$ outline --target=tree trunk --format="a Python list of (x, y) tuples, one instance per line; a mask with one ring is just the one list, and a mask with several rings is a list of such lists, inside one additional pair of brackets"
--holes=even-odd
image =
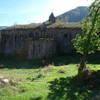
[(81, 59), (80, 64), (80, 65), (78, 69), (78, 74), (79, 76), (81, 72), (82, 73), (86, 68), (86, 56), (85, 53)]

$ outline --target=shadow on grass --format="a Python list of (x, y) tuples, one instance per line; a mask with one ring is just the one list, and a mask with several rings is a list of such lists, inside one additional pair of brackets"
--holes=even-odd
[(41, 97), (36, 97), (34, 98), (29, 99), (31, 100), (41, 100), (43, 98)]
[[(83, 84), (83, 86), (78, 84), (75, 80), (76, 79), (72, 78), (68, 77), (70, 78), (65, 78), (55, 79), (55, 80), (50, 82), (49, 89), (50, 91), (48, 95), (47, 100), (94, 100), (96, 99), (91, 99), (91, 97), (95, 97), (95, 96), (98, 92), (99, 91), (100, 91), (100, 89), (98, 90), (99, 89), (94, 88), (96, 89), (90, 88), (88, 86), (84, 86)], [(99, 100), (100, 98), (98, 99), (96, 100)]]
[(51, 64), (58, 66), (65, 65), (72, 63), (74, 64), (79, 62), (79, 56), (74, 56), (71, 55), (67, 56), (58, 56), (53, 58), (45, 59), (47, 58), (43, 59), (37, 59), (27, 60), (13, 59), (15, 58), (11, 56), (7, 56), (3, 57), (5, 56), (0, 56), (0, 68), (4, 68), (2, 67), (7, 68), (18, 68), (16, 69), (23, 68), (27, 68), (25, 69), (34, 68), (34, 69), (37, 68), (47, 66)]
[(100, 64), (100, 52), (98, 52), (94, 54), (88, 56), (88, 63), (93, 64)]
[[(12, 56), (6, 56), (0, 55), (0, 68), (4, 68), (2, 67), (7, 68), (15, 68), (19, 69), (20, 68), (24, 68), (28, 69), (33, 68), (35, 69), (36, 68), (47, 66), (51, 64), (57, 66), (72, 64), (78, 64), (80, 61), (80, 57), (81, 59), (80, 55), (76, 54), (72, 55), (62, 56), (58, 56), (53, 58), (46, 59), (46, 58), (41, 60), (41, 59), (24, 60), (22, 59), (16, 59)], [(95, 64), (100, 64), (100, 53), (92, 55), (91, 54), (88, 58), (88, 63)]]

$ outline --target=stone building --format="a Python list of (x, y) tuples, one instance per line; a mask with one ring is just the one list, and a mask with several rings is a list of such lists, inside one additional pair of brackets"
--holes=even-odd
[[(68, 54), (73, 52), (74, 50), (71, 40), (75, 37), (76, 34), (81, 34), (81, 28), (79, 24), (80, 23), (59, 23), (59, 25), (56, 21), (55, 23), (49, 25), (45, 27), (41, 27), (41, 25), (37, 25), (33, 27), (32, 25), (16, 27), (15, 26), (13, 27), (7, 28), (9, 29), (0, 30), (0, 53), (3, 54), (8, 55), (8, 54), (12, 55), (16, 55), (16, 56), (20, 57), (20, 56), (27, 59), (37, 59), (35, 58), (42, 59), (52, 57), (56, 55), (63, 55)], [(53, 22), (56, 20), (52, 19), (51, 16), (52, 18), (52, 14), (51, 14), (50, 20), (51, 22), (51, 18), (52, 20)]]

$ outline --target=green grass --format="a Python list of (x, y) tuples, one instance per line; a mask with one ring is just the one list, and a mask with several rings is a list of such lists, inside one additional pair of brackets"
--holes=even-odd
[[(49, 65), (49, 63), (48, 62), (45, 66), (47, 67), (41, 67), (35, 68), (37, 67), (31, 67), (37, 64), (36, 62), (36, 64), (31, 61), (29, 62), (19, 62), (13, 61), (13, 62), (10, 60), (6, 60), (7, 64), (6, 62), (5, 64), (3, 60), (1, 60), (0, 64), (3, 64), (5, 67), (1, 69), (0, 70), (0, 76), (5, 76), (3, 77), (11, 78), (16, 80), (16, 84), (14, 85), (0, 85), (0, 100), (50, 100), (48, 99), (53, 100), (55, 99), (49, 98), (50, 93), (56, 97), (57, 96), (56, 100), (84, 100), (85, 96), (89, 96), (93, 93), (96, 94), (99, 92), (95, 91), (94, 92), (92, 91), (88, 92), (87, 93), (86, 88), (81, 88), (83, 87), (78, 88), (73, 85), (76, 83), (71, 83), (69, 79), (76, 75), (77, 75), (77, 64), (79, 60), (76, 56), (77, 59), (73, 58), (68, 56), (69, 57), (64, 57), (56, 58), (56, 60), (53, 60), (53, 65)], [(70, 83), (68, 86), (65, 84), (66, 87), (63, 87), (69, 90), (71, 90), (70, 92), (71, 96), (68, 94), (64, 92), (62, 93), (65, 95), (61, 96), (60, 95), (63, 90), (61, 91), (60, 92), (59, 97), (58, 94), (54, 94), (55, 92), (56, 91), (51, 91), (50, 86), (50, 84), (53, 85), (49, 82), (56, 80), (54, 79), (58, 79), (59, 80), (57, 84), (53, 84), (54, 87), (58, 86), (61, 87), (60, 84), (58, 84), (61, 78), (64, 78), (65, 83)], [(96, 64), (88, 64), (88, 66), (91, 66), (91, 69), (96, 70), (100, 70), (100, 64), (96, 63), (98, 64), (94, 63)], [(22, 67), (21, 68), (17, 67), (14, 65), (21, 66), (21, 65), (24, 66), (25, 64), (25, 67), (26, 68)], [(60, 70), (64, 70), (64, 73), (60, 73), (59, 69)], [(7, 68), (7, 65), (12, 66)], [(63, 83), (62, 86), (64, 86), (64, 83), (62, 82)], [(76, 94), (78, 96), (73, 96)], [(30, 66), (28, 67), (26, 67), (26, 66)], [(49, 62), (51, 62), (50, 60)], [(87, 100), (86, 98), (85, 100)], [(39, 64), (40, 66), (40, 63)], [(14, 67), (15, 66), (15, 69)], [(72, 97), (74, 98), (71, 98)]]
[[(36, 72), (40, 69), (6, 69), (8, 68), (4, 69), (1, 69), (0, 72), (0, 76), (11, 77), (11, 78), (13, 77), (17, 80), (18, 80), (17, 86), (6, 86), (0, 89), (0, 96), (1, 100), (30, 100), (32, 98), (38, 97), (38, 96), (42, 97), (42, 100), (45, 100), (47, 96), (49, 91), (48, 87), (49, 83), (47, 82), (54, 80), (56, 78), (64, 77), (69, 76), (67, 77), (77, 74), (77, 71), (75, 67), (74, 66), (76, 65), (69, 65), (67, 66), (59, 66), (61, 67), (52, 66), (52, 70), (47, 72), (43, 72), (39, 71), (38, 73)], [(44, 74), (44, 76), (31, 82), (31, 80), (30, 79), (37, 76), (37, 74), (38, 74), (40, 73)], [(66, 72), (65, 74), (60, 73), (58, 72), (60, 68), (64, 68)], [(20, 90), (22, 89), (26, 90), (24, 91)], [(21, 91), (23, 92), (18, 92)]]

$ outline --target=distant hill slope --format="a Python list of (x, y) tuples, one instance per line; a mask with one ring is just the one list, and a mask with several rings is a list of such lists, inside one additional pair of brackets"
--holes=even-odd
[(82, 6), (78, 7), (69, 11), (64, 13), (64, 14), (58, 16), (57, 18), (65, 22), (80, 22), (83, 18), (87, 16), (89, 11), (88, 10), (86, 6)]
[(8, 28), (5, 26), (0, 26), (0, 30)]

